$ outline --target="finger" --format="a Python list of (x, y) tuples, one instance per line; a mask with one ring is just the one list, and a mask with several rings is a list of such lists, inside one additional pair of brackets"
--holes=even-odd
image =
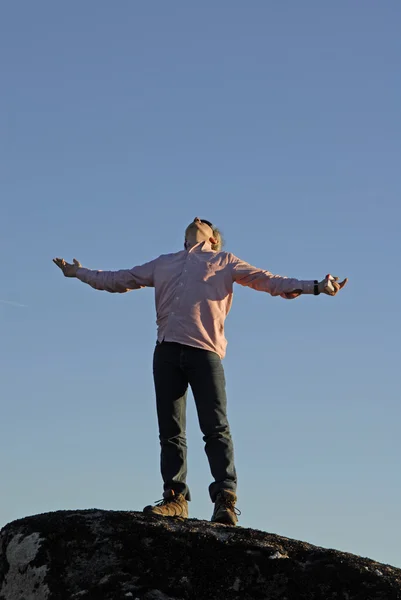
[(63, 272), (65, 275), (66, 268), (69, 266), (64, 259), (60, 258), (56, 258), (54, 262)]
[(331, 293), (331, 295), (335, 295), (345, 286), (348, 281), (348, 278), (345, 278), (343, 282), (339, 283), (335, 282), (332, 281), (333, 286), (335, 289), (335, 291)]

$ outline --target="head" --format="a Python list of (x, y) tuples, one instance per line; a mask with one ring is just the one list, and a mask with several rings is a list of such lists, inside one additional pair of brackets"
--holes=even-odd
[(211, 244), (212, 250), (220, 251), (223, 245), (223, 242), (221, 234), (218, 228), (213, 225), (210, 221), (197, 217), (187, 226), (185, 233), (185, 247), (188, 248), (198, 243), (205, 241), (209, 241)]

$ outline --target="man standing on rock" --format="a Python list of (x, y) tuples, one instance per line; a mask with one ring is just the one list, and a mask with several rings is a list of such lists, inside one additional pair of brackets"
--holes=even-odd
[(235, 506), (237, 482), (232, 439), (227, 417), (225, 379), (222, 363), (227, 343), (224, 334), (224, 323), (231, 307), (233, 292), (233, 282), (289, 300), (303, 294), (317, 295), (323, 293), (334, 296), (347, 284), (347, 279), (339, 283), (337, 278), (307, 281), (287, 278), (254, 267), (230, 253), (222, 251), (222, 240), (219, 230), (209, 221), (196, 217), (186, 229), (184, 250), (161, 256), (140, 266), (116, 271), (100, 271), (83, 268), (75, 258), (72, 265), (61, 258), (52, 259), (67, 277), (75, 277), (98, 290), (121, 293), (145, 287), (155, 287), (158, 334), (153, 360), (153, 369), (161, 450), (161, 472), (164, 484), (163, 498), (154, 506), (146, 506), (143, 512), (155, 515), (188, 517), (189, 489), (187, 485), (186, 402), (188, 386), (192, 389), (213, 480), (208, 488), (214, 507), (212, 522), (236, 525), (238, 510)]

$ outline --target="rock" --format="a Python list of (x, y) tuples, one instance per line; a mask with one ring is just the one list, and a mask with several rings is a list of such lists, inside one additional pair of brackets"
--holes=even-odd
[(124, 600), (275, 600), (401, 600), (401, 570), (350, 554), (327, 549), (256, 530), (215, 524), (205, 521), (147, 517), (137, 512), (87, 510), (83, 511), (61, 511), (33, 516), (10, 523), (0, 531), (0, 600)]

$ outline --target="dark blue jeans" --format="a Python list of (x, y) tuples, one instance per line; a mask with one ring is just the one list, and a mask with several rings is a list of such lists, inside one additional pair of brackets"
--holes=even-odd
[(190, 384), (194, 397), (200, 426), (205, 444), (205, 449), (214, 481), (208, 486), (212, 503), (221, 489), (228, 489), (235, 492), (237, 483), (232, 439), (227, 418), (226, 405), (225, 376), (220, 357), (214, 352), (172, 342), (158, 342), (154, 351), (153, 368), (161, 450), (161, 472), (164, 484), (164, 490), (172, 489), (178, 493), (182, 493), (187, 500), (191, 499), (187, 482), (186, 405), (187, 391)]

